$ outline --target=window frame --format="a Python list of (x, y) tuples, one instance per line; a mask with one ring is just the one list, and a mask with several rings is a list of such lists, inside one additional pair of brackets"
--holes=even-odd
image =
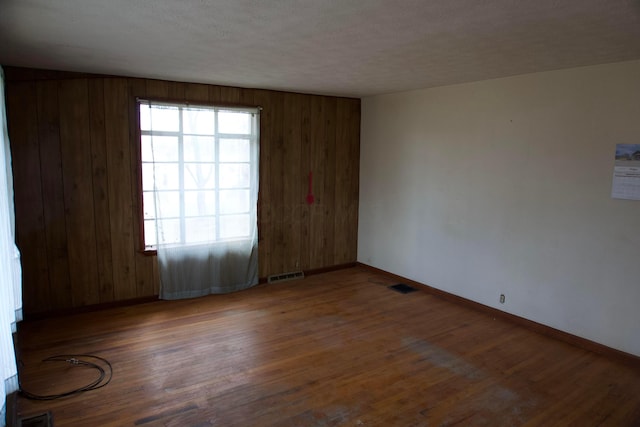
[[(136, 196), (137, 200), (138, 222), (138, 236), (139, 252), (148, 255), (153, 256), (157, 255), (157, 246), (152, 247), (148, 247), (145, 240), (144, 192), (143, 186), (142, 149), (142, 141), (143, 131), (141, 127), (141, 114), (140, 107), (143, 103), (175, 105), (181, 107), (200, 107), (214, 109), (236, 109), (257, 110), (258, 114), (262, 111), (262, 107), (257, 105), (240, 104), (232, 103), (218, 102), (196, 101), (192, 102), (181, 99), (176, 99), (156, 97), (146, 97), (138, 96), (133, 99), (135, 109), (136, 160), (137, 182), (138, 191)], [(256, 205), (258, 223), (257, 227), (258, 237), (260, 234), (260, 186), (258, 185), (257, 207)], [(261, 120), (258, 120), (256, 131), (258, 154), (260, 150)], [(260, 156), (258, 155), (257, 161), (259, 170)], [(258, 175), (257, 179), (259, 184), (260, 178)], [(216, 204), (216, 212), (218, 209), (218, 204)]]

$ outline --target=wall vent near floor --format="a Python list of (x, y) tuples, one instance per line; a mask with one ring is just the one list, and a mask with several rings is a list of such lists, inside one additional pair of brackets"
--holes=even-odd
[(273, 275), (268, 276), (268, 283), (280, 282), (283, 281), (299, 279), (304, 278), (304, 274), (301, 270), (296, 272), (283, 273), (279, 274)]
[(53, 427), (53, 421), (52, 416), (50, 412), (46, 412), (46, 413), (35, 416), (24, 418), (19, 419), (18, 427)]

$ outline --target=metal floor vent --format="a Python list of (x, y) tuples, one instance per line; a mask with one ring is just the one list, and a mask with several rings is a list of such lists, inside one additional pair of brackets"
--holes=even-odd
[(404, 284), (397, 284), (395, 285), (389, 286), (389, 288), (400, 293), (405, 294), (417, 291), (417, 289), (408, 285)]
[(277, 282), (292, 280), (304, 278), (304, 274), (301, 270), (296, 272), (283, 273), (269, 276), (268, 277), (268, 283), (272, 283)]
[(22, 418), (18, 420), (18, 427), (53, 427), (53, 422), (52, 417), (50, 412), (49, 412), (35, 416), (27, 418)]

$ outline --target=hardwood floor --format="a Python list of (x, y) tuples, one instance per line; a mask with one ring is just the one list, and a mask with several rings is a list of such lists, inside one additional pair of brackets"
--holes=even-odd
[(172, 302), (163, 301), (24, 323), (18, 331), (23, 388), (39, 394), (53, 394), (95, 379), (95, 371), (39, 362), (54, 354), (95, 354), (108, 359), (113, 365), (113, 380), (106, 387), (69, 398), (45, 402), (17, 399), (20, 417), (52, 410), (55, 426), (442, 426), (446, 425), (531, 426), (569, 425), (584, 426), (613, 426), (640, 425), (640, 368), (577, 348), (475, 310), (455, 304), (425, 292), (402, 294), (386, 289), (392, 280), (360, 266), (285, 283), (262, 285), (239, 293)]

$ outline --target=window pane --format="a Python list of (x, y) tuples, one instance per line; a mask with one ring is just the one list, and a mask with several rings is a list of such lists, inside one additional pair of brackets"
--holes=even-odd
[(198, 190), (212, 189), (215, 188), (215, 165), (210, 163), (189, 163), (184, 165), (185, 189)]
[(155, 105), (150, 107), (146, 104), (140, 104), (140, 122), (141, 130), (170, 131), (179, 131), (179, 108), (172, 106), (163, 106)]
[(229, 215), (229, 216), (220, 216), (220, 237), (226, 239), (231, 238), (248, 237), (250, 228), (249, 215)]
[(247, 213), (249, 211), (250, 199), (249, 190), (220, 190), (220, 213), (225, 214)]
[(198, 216), (215, 215), (215, 191), (185, 191), (185, 216)]
[(207, 217), (205, 218), (188, 218), (185, 220), (186, 234), (186, 243), (198, 243), (216, 241), (215, 228), (215, 217)]
[(211, 109), (183, 108), (183, 132), (189, 134), (200, 134), (213, 135), (215, 132), (215, 112)]
[(156, 237), (156, 227), (155, 220), (144, 220), (144, 237), (146, 246), (154, 246), (157, 244)]
[(157, 211), (158, 218), (175, 218), (180, 217), (180, 191), (162, 191), (160, 192), (156, 192), (155, 194), (158, 199), (158, 207)]
[(144, 162), (152, 162), (156, 161), (161, 162), (166, 161), (177, 162), (179, 158), (178, 149), (178, 137), (162, 136), (158, 136), (142, 135), (141, 140), (141, 160)]
[(240, 163), (238, 164), (220, 164), (220, 179), (219, 177), (220, 188), (248, 188), (250, 184), (250, 169), (249, 164)]
[(169, 220), (161, 220), (157, 221), (158, 225), (158, 230), (159, 244), (165, 244), (180, 243), (180, 224), (178, 219), (171, 219)]
[(141, 135), (142, 203), (144, 225), (145, 245), (150, 246), (213, 242), (220, 239), (248, 238), (255, 225), (255, 206), (250, 205), (255, 196), (250, 189), (256, 178), (250, 162), (257, 159), (253, 157), (251, 132), (256, 130), (255, 114), (233, 108), (224, 109), (200, 106), (178, 105), (152, 105), (141, 103), (139, 107), (140, 115)]
[(219, 123), (218, 128), (219, 133), (225, 133), (248, 134), (251, 132), (251, 114), (242, 112), (220, 111), (218, 114)]
[(156, 189), (163, 190), (170, 190), (179, 189), (179, 184), (178, 163), (170, 163), (164, 164), (160, 163), (156, 163), (154, 169), (154, 163), (143, 163), (142, 168), (143, 190), (152, 190)]
[(184, 161), (189, 162), (211, 162), (215, 161), (215, 140), (213, 137), (201, 136), (192, 136), (188, 135), (183, 138), (184, 150)]
[(151, 191), (144, 191), (143, 194), (143, 213), (144, 219), (151, 219), (155, 218), (155, 193)]
[(220, 162), (250, 162), (250, 147), (248, 139), (220, 139)]

